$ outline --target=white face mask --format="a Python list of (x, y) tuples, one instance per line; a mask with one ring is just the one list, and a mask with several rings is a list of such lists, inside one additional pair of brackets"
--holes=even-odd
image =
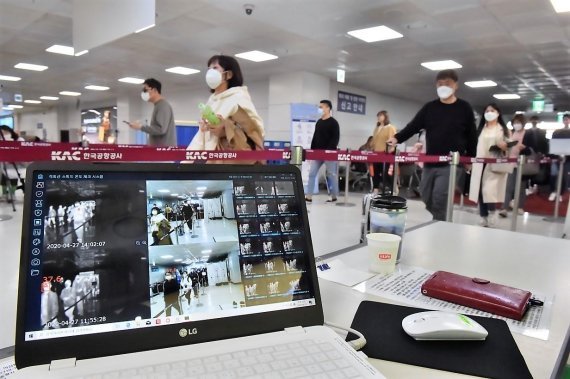
[(519, 131), (522, 130), (523, 127), (521, 123), (515, 123), (514, 122), (513, 127), (515, 131)]
[(318, 108), (317, 111), (319, 115), (323, 115), (324, 112), (322, 108)]
[(159, 213), (156, 211), (152, 211), (152, 212), (153, 215), (157, 215)]
[(148, 102), (150, 97), (150, 94), (147, 92), (141, 92), (141, 99), (146, 102)]
[(219, 87), (222, 83), (223, 79), (222, 77), (222, 73), (217, 70), (210, 68), (207, 72), (205, 78), (207, 84), (211, 89), (215, 89)]
[(484, 116), (485, 120), (489, 122), (494, 121), (498, 118), (499, 114), (496, 112), (491, 111), (489, 112), (485, 112)]
[(446, 86), (441, 86), (437, 87), (437, 94), (440, 99), (447, 99), (451, 96), (452, 96), (454, 92), (453, 88)]

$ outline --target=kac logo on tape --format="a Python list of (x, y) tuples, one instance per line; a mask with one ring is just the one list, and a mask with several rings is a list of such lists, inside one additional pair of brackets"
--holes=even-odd
[(73, 152), (67, 151), (52, 151), (51, 154), (51, 160), (66, 160), (77, 161), (81, 160), (80, 155), (81, 157), (81, 152), (77, 151)]
[(208, 158), (208, 153), (204, 151), (200, 152), (201, 151), (187, 151), (186, 154), (186, 159), (189, 160), (207, 160)]
[(286, 160), (290, 160), (291, 158), (291, 152), (289, 151), (284, 151), (283, 154), (283, 159)]
[(350, 154), (340, 153), (337, 156), (337, 160), (340, 161), (349, 161), (351, 160), (351, 156)]

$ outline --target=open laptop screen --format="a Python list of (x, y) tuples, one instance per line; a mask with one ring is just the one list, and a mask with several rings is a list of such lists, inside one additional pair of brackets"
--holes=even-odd
[(252, 174), (236, 172), (123, 172), (99, 170), (34, 170), (28, 195), (31, 199), (23, 258), (27, 256), (26, 307), (24, 326), (25, 341), (44, 340), (142, 328), (158, 328), (168, 325), (315, 306), (315, 285), (311, 279), (309, 261), (312, 257), (300, 204), (303, 194), (299, 192), (298, 176), (286, 169), (279, 173), (259, 172)]

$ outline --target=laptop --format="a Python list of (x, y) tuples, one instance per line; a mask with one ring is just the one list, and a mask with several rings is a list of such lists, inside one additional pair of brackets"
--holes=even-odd
[(266, 377), (347, 377), (379, 378), (384, 377), (334, 332), (325, 326), (300, 172), (295, 166), (260, 166), (149, 164), (60, 164), (34, 163), (27, 170), (28, 190), (25, 195), (15, 351), (17, 377), (71, 378)]

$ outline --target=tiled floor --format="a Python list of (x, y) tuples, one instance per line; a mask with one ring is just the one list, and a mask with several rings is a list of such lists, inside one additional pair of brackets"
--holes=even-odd
[[(355, 205), (350, 207), (342, 207), (335, 204), (325, 203), (326, 195), (315, 196), (313, 202), (308, 207), (311, 232), (315, 255), (323, 255), (339, 249), (354, 245), (359, 242), (362, 205), (361, 206), (362, 194), (349, 195), (349, 202)], [(2, 257), (0, 272), (4, 284), (0, 312), (0, 348), (13, 345), (16, 303), (22, 216), (22, 198), (19, 194), (16, 204), (17, 211), (12, 213), (11, 206), (4, 202), (0, 202), (0, 215), (8, 215), (14, 217), (8, 221), (0, 221), (0, 253)], [(542, 216), (537, 216), (526, 214), (519, 218), (518, 228), (519, 232), (560, 238), (563, 232), (563, 224), (544, 221)], [(407, 228), (431, 221), (431, 217), (420, 201), (410, 200), (407, 221)], [(470, 224), (477, 224), (479, 218), (473, 208), (463, 209), (457, 207), (454, 213), (455, 222)], [(496, 228), (510, 230), (510, 219), (502, 219), (497, 223)], [(223, 230), (225, 226), (212, 224), (207, 226), (210, 232)]]

